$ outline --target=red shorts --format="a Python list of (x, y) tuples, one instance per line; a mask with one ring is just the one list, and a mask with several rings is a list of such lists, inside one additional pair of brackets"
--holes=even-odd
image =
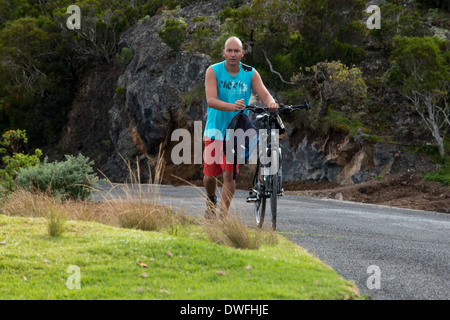
[[(203, 173), (208, 176), (217, 176), (225, 171), (233, 172), (233, 164), (226, 161), (226, 157), (223, 151), (223, 140), (217, 140), (206, 137), (205, 136), (204, 164), (204, 168)], [(239, 164), (236, 164), (236, 173), (238, 173)]]

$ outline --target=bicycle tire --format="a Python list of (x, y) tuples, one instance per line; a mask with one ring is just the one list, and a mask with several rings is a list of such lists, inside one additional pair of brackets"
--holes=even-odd
[(270, 188), (271, 192), (270, 197), (270, 203), (272, 218), (272, 230), (274, 231), (276, 230), (277, 214), (277, 200), (278, 196), (277, 192), (278, 188), (278, 174), (276, 173), (272, 175), (271, 174), (270, 181), (271, 186)]
[(260, 167), (260, 162), (258, 161), (253, 181), (252, 192), (254, 192), (256, 197), (256, 201), (254, 203), (255, 217), (256, 221), (256, 225), (258, 228), (262, 228), (264, 222), (266, 206), (266, 198), (264, 195), (265, 192), (263, 175), (262, 177)]
[(258, 199), (255, 201), (254, 206), (255, 212), (256, 224), (258, 228), (262, 228), (264, 223), (266, 207), (266, 198), (264, 195), (264, 189), (263, 184), (259, 183), (258, 184), (255, 189), (257, 190), (257, 195)]
[[(270, 145), (269, 149), (272, 156), (274, 151), (276, 152), (275, 160), (276, 162), (275, 164), (271, 163), (271, 167), (274, 168), (274, 167), (278, 169), (275, 173), (267, 177), (269, 186), (268, 189), (270, 193), (270, 203), (272, 218), (272, 230), (274, 231), (276, 230), (277, 216), (277, 209), (278, 187), (278, 172), (280, 164), (279, 161), (279, 151), (277, 146)], [(276, 129), (276, 124), (272, 122), (271, 129), (272, 130)]]

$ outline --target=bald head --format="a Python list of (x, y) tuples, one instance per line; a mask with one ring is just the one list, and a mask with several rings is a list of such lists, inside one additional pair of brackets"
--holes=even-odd
[(242, 50), (243, 48), (243, 46), (241, 40), (237, 37), (233, 36), (229, 38), (228, 38), (226, 42), (225, 43), (225, 49), (230, 45), (238, 45)]

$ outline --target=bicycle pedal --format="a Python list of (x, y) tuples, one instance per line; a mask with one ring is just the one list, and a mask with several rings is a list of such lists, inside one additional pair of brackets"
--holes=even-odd
[(246, 202), (249, 203), (255, 203), (257, 200), (257, 198), (255, 197), (247, 197)]

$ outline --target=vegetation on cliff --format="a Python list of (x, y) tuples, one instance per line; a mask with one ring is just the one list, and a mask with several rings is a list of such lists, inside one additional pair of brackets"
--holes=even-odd
[[(446, 1), (384, 1), (380, 7), (382, 14), (381, 29), (369, 30), (365, 24), (370, 14), (365, 12), (366, 3), (362, 0), (278, 1), (255, 0), (216, 1), (214, 11), (203, 12), (196, 9), (207, 2), (190, 0), (86, 1), (55, 0), (51, 1), (15, 0), (0, 0), (0, 132), (19, 128), (28, 130), (31, 147), (56, 144), (66, 122), (69, 106), (75, 94), (77, 86), (89, 70), (100, 64), (113, 64), (126, 65), (132, 58), (133, 53), (117, 46), (122, 33), (147, 18), (157, 16), (162, 20), (158, 34), (174, 51), (190, 50), (212, 55), (213, 61), (221, 59), (221, 48), (226, 37), (236, 35), (242, 38), (246, 52), (245, 61), (258, 69), (268, 85), (283, 103), (294, 103), (303, 98), (311, 99), (314, 107), (304, 119), (296, 119), (300, 130), (307, 129), (314, 135), (327, 135), (341, 131), (360, 136), (369, 141), (386, 141), (403, 144), (416, 137), (415, 146), (428, 151), (430, 142), (435, 147), (430, 153), (438, 153), (444, 168), (449, 156), (448, 116), (449, 108), (448, 94), (449, 40), (430, 38), (436, 30), (449, 30), (449, 9)], [(70, 4), (77, 4), (81, 10), (81, 29), (69, 30), (65, 24), (71, 13), (66, 12)], [(403, 125), (412, 114), (419, 118), (419, 114), (424, 120), (419, 127)], [(375, 68), (374, 53), (381, 54), (387, 65)], [(410, 54), (422, 69), (410, 73)], [(435, 117), (427, 110), (429, 100)], [(182, 12), (187, 7), (191, 13)], [(423, 68), (432, 64), (432, 68)]]

